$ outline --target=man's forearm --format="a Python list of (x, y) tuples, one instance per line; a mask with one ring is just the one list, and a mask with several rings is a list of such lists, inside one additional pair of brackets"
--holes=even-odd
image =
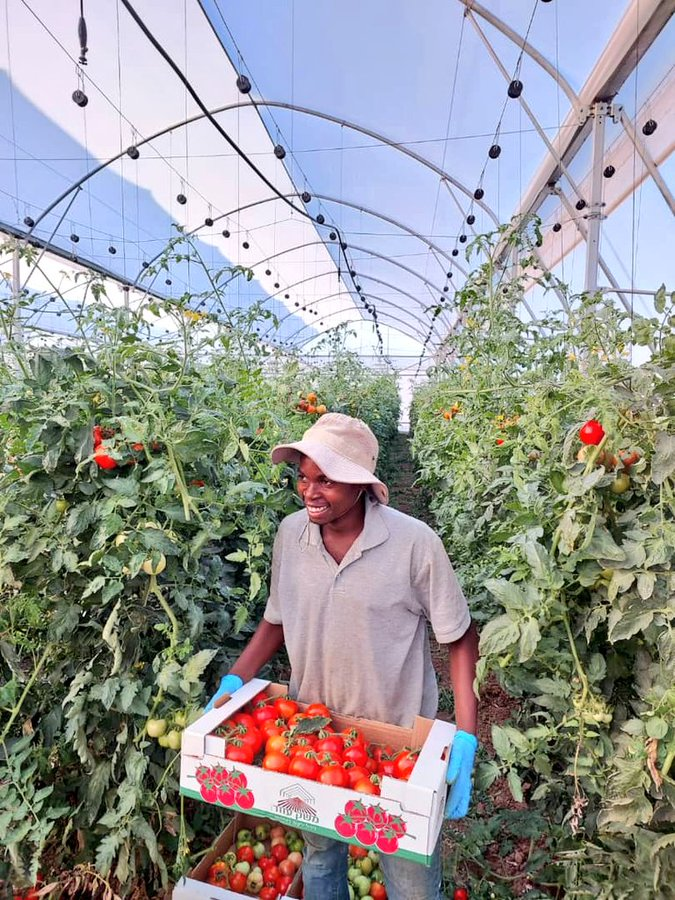
[(475, 735), (477, 731), (477, 717), (478, 703), (473, 688), (478, 657), (478, 635), (474, 624), (472, 623), (466, 633), (459, 640), (449, 644), (449, 669), (455, 704), (455, 719), (458, 729)]
[(269, 662), (284, 643), (283, 629), (281, 625), (272, 624), (262, 619), (258, 627), (247, 645), (231, 669), (231, 673), (239, 676), (245, 682), (256, 676), (262, 667)]

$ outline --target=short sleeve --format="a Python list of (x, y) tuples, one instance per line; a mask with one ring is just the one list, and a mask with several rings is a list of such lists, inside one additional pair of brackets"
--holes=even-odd
[(423, 541), (417, 542), (414, 550), (412, 580), (414, 590), (415, 600), (430, 623), (436, 639), (439, 643), (450, 643), (462, 637), (469, 627), (471, 620), (468, 604), (443, 544), (439, 537), (430, 528)]
[(282, 625), (282, 620), (279, 587), (283, 540), (282, 533), (283, 522), (277, 532), (273, 546), (271, 574), (269, 593), (267, 603), (262, 617), (271, 624)]

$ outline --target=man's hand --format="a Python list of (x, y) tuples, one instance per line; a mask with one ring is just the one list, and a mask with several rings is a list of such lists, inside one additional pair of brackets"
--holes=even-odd
[(472, 775), (475, 756), (478, 746), (478, 741), (475, 735), (460, 730), (456, 732), (452, 745), (448, 770), (446, 779), (451, 788), (445, 807), (445, 817), (449, 819), (460, 819), (467, 814), (471, 798), (472, 788)]
[(231, 673), (224, 675), (221, 679), (220, 684), (217, 690), (205, 708), (205, 713), (213, 708), (216, 701), (223, 695), (231, 695), (243, 686), (243, 680), (237, 675)]

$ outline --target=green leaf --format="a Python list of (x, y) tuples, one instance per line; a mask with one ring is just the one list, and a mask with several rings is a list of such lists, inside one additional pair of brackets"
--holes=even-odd
[(656, 434), (654, 445), (655, 447), (655, 453), (652, 460), (651, 475), (652, 481), (656, 484), (661, 484), (675, 472), (675, 436), (671, 435), (666, 432), (661, 431)]
[(665, 737), (669, 729), (668, 723), (663, 719), (657, 716), (654, 716), (647, 719), (646, 724), (646, 732), (649, 738), (661, 739)]
[(507, 782), (514, 800), (517, 802), (523, 802), (523, 792), (520, 778), (515, 770), (511, 769), (507, 774)]
[(493, 746), (496, 753), (501, 759), (506, 760), (513, 758), (512, 745), (507, 732), (502, 726), (492, 725), (491, 732)]
[(200, 677), (217, 654), (218, 650), (205, 650), (197, 651), (183, 666), (182, 680), (190, 684), (197, 683)]
[(234, 618), (234, 633), (238, 634), (249, 619), (249, 612), (245, 604), (239, 603), (236, 608)]
[(525, 662), (530, 659), (533, 655), (541, 638), (541, 635), (538, 623), (535, 619), (529, 618), (520, 624), (519, 658), (519, 662)]
[(603, 526), (597, 525), (594, 531), (593, 536), (586, 550), (586, 554), (587, 558), (594, 558), (615, 561), (622, 561), (625, 557), (625, 553), (615, 542), (608, 530)]
[(614, 643), (621, 640), (627, 640), (635, 634), (646, 629), (651, 623), (654, 617), (654, 611), (650, 610), (642, 611), (634, 609), (624, 613), (620, 610), (614, 609), (610, 613), (608, 619), (608, 637), (610, 642)]
[(523, 610), (531, 605), (526, 601), (522, 588), (518, 585), (505, 579), (499, 579), (491, 578), (486, 580), (485, 585), (490, 592), (499, 600), (507, 610)]
[(225, 557), (226, 560), (234, 562), (245, 562), (248, 557), (246, 551), (240, 549), (227, 554)]
[(294, 735), (313, 734), (325, 728), (331, 721), (328, 717), (322, 716), (312, 716), (301, 719), (293, 726), (292, 731)]
[(249, 595), (249, 600), (252, 601), (258, 594), (261, 588), (262, 583), (260, 574), (255, 571), (251, 573)]
[(98, 575), (91, 580), (81, 596), (82, 600), (94, 594), (103, 588), (106, 583), (106, 576)]
[(637, 582), (637, 587), (638, 593), (642, 600), (647, 600), (652, 596), (656, 582), (656, 575), (651, 572), (643, 572), (638, 575)]
[(517, 642), (520, 636), (520, 627), (507, 615), (501, 615), (491, 620), (483, 627), (480, 637), (480, 655), (498, 655), (510, 648)]

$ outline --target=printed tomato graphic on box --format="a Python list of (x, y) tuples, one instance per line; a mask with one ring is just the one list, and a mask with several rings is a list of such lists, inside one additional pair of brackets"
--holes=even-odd
[(337, 816), (334, 821), (334, 830), (343, 838), (354, 839), (365, 846), (371, 847), (375, 845), (381, 852), (389, 854), (396, 853), (399, 847), (399, 838), (406, 834), (408, 828), (403, 818), (398, 815), (392, 815), (378, 804), (371, 804), (367, 805), (361, 801), (350, 800), (345, 805), (344, 811)]
[(210, 767), (202, 764), (196, 770), (195, 777), (200, 787), (201, 796), (206, 802), (213, 803), (217, 802), (227, 807), (236, 806), (244, 810), (250, 810), (254, 804), (254, 794), (247, 786), (246, 774), (235, 768), (229, 770), (220, 764)]

